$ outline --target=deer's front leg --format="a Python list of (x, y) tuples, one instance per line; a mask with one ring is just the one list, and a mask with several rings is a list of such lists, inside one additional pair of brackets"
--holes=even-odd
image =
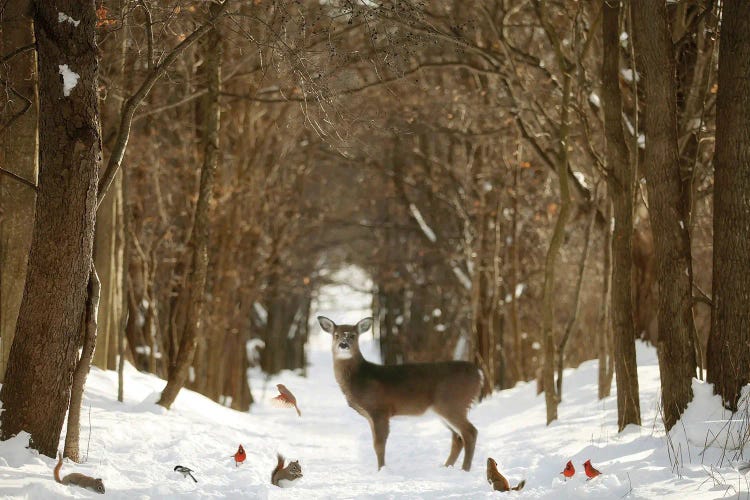
[(373, 444), (378, 462), (378, 471), (385, 465), (385, 448), (387, 439), (389, 432), (389, 420), (388, 416), (382, 413), (369, 414), (373, 438)]

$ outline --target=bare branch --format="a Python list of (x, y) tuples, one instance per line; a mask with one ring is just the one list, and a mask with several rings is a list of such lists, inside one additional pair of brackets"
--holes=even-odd
[(126, 100), (122, 111), (120, 125), (117, 138), (106, 168), (99, 181), (97, 206), (100, 205), (114, 178), (122, 162), (129, 138), (131, 126), (136, 109), (148, 94), (154, 85), (166, 72), (169, 67), (193, 44), (209, 32), (228, 7), (230, 0), (224, 0), (219, 9), (202, 25), (187, 37), (170, 52), (163, 61), (154, 67), (135, 94)]
[(37, 185), (30, 181), (12, 172), (7, 170), (0, 166), (0, 173), (4, 174), (25, 185), (36, 191), (38, 189)]

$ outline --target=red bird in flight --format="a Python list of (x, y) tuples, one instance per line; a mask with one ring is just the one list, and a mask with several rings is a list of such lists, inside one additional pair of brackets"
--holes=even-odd
[(568, 461), (564, 469), (560, 474), (564, 474), (565, 478), (569, 478), (573, 477), (575, 473), (575, 469), (573, 464), (572, 461)]
[(238, 467), (240, 463), (244, 462), (246, 459), (246, 454), (244, 449), (242, 445), (240, 444), (238, 449), (236, 453), (231, 457), (233, 457), (235, 461), (236, 467)]
[(592, 465), (590, 460), (588, 460), (583, 464), (584, 466), (585, 472), (588, 478), (588, 480), (592, 479), (600, 475), (602, 473), (598, 470)]
[(301, 418), (301, 413), (297, 405), (296, 399), (294, 395), (282, 384), (277, 384), (277, 388), (280, 394), (272, 399), (272, 405), (279, 407), (295, 408), (295, 409)]

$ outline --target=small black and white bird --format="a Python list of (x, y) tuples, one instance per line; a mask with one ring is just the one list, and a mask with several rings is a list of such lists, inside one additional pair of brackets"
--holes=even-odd
[(750, 471), (750, 461), (738, 461), (734, 463), (734, 465), (735, 469), (739, 472), (744, 475), (748, 474)]
[(192, 474), (193, 471), (190, 468), (179, 465), (178, 465), (174, 467), (174, 471), (181, 473), (186, 479), (188, 476), (193, 479), (197, 484), (197, 480)]

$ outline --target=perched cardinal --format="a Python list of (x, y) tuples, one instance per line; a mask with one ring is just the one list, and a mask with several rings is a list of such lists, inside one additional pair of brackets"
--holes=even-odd
[(564, 469), (560, 474), (563, 474), (566, 478), (570, 478), (574, 476), (575, 472), (575, 469), (573, 464), (572, 461), (568, 461)]
[(244, 449), (242, 445), (240, 444), (238, 449), (236, 453), (231, 457), (233, 457), (235, 461), (236, 467), (238, 467), (240, 463), (244, 462), (246, 459), (246, 454)]
[(584, 466), (585, 472), (587, 476), (589, 479), (588, 480), (592, 479), (600, 475), (602, 473), (594, 467), (593, 466), (590, 460), (588, 460), (583, 464)]
[(272, 399), (272, 404), (278, 407), (295, 408), (299, 416), (301, 417), (301, 413), (297, 405), (296, 399), (294, 395), (282, 384), (277, 384), (277, 388), (280, 394)]

